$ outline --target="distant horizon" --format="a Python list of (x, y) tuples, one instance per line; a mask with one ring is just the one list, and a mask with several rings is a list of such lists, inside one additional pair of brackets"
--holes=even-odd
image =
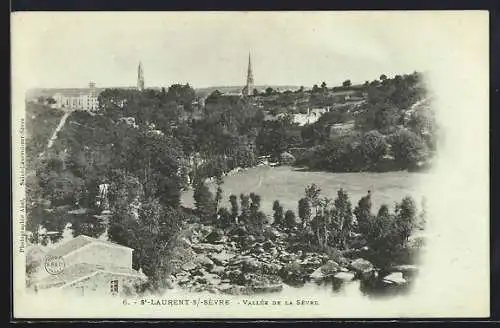
[[(189, 82), (174, 82), (166, 85), (153, 85), (149, 86), (145, 82), (145, 89), (166, 88), (176, 84), (184, 85), (189, 84), (194, 90), (220, 88), (243, 88), (246, 84), (230, 84), (222, 85), (218, 84), (202, 86), (196, 86)], [(303, 86), (306, 89), (312, 89), (313, 85), (316, 84), (320, 86), (323, 81), (319, 81), (311, 85), (301, 84), (281, 84), (269, 83), (255, 84), (253, 88), (270, 87), (288, 87), (299, 88)], [(28, 91), (39, 89), (45, 90), (56, 89), (85, 89), (90, 88), (87, 82), (85, 86), (65, 86), (61, 87), (55, 86), (38, 86), (29, 88)], [(382, 74), (385, 74), (388, 78), (392, 78), (397, 75), (411, 74), (418, 70), (412, 70), (414, 71), (395, 73), (393, 76), (383, 73), (373, 78), (360, 81), (351, 81), (351, 85), (361, 85), (368, 81), (380, 80), (379, 79)], [(137, 86), (129, 84), (130, 85), (114, 85), (100, 86), (96, 81), (88, 81), (95, 83), (95, 88), (98, 89), (127, 88), (137, 88)], [(329, 85), (327, 82), (327, 87), (329, 88), (342, 86), (341, 83), (334, 85)], [(350, 79), (346, 78), (344, 81)]]

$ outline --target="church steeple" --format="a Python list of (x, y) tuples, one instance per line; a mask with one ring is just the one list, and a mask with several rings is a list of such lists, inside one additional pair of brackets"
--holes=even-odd
[(247, 96), (252, 94), (252, 93), (254, 86), (253, 69), (252, 71), (251, 56), (249, 52), (248, 62), (247, 81), (246, 79), (245, 93)]
[(137, 87), (139, 91), (143, 91), (144, 89), (144, 76), (142, 64), (143, 63), (139, 62), (138, 69), (137, 86)]

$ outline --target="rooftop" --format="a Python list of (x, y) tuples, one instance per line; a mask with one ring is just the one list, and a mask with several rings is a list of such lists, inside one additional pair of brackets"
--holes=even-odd
[(91, 243), (99, 243), (108, 245), (116, 247), (120, 247), (124, 248), (131, 249), (131, 248), (104, 240), (98, 239), (83, 235), (79, 235), (79, 236), (68, 241), (56, 247), (49, 252), (50, 255), (55, 256), (64, 256), (78, 249)]

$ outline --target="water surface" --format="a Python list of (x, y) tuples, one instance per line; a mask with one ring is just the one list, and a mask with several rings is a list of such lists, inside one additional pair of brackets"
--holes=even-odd
[[(369, 173), (339, 173), (303, 171), (287, 166), (274, 167), (260, 166), (239, 172), (224, 178), (223, 192), (224, 205), (229, 207), (229, 197), (232, 193), (238, 196), (242, 193), (254, 192), (260, 195), (262, 199), (261, 209), (267, 214), (271, 215), (273, 200), (279, 200), (285, 210), (291, 209), (297, 212), (298, 200), (304, 196), (304, 190), (306, 186), (314, 183), (322, 189), (322, 197), (335, 198), (338, 190), (342, 188), (347, 191), (354, 208), (361, 197), (365, 196), (370, 189), (372, 196), (373, 211), (377, 211), (381, 204), (387, 204), (392, 209), (395, 203), (400, 201), (404, 196), (412, 196), (419, 206), (424, 195), (420, 187), (426, 177), (426, 173), (405, 172)], [(182, 204), (190, 207), (194, 205), (193, 192), (190, 190), (183, 193), (181, 200)], [(215, 185), (210, 183), (211, 190), (215, 191)]]

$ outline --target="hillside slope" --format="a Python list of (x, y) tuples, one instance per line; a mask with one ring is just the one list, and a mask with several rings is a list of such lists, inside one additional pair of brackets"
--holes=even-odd
[(44, 152), (50, 139), (64, 114), (63, 110), (48, 107), (44, 105), (28, 102), (26, 105), (26, 110), (25, 114), (26, 118), (26, 152), (29, 163), (41, 153)]

